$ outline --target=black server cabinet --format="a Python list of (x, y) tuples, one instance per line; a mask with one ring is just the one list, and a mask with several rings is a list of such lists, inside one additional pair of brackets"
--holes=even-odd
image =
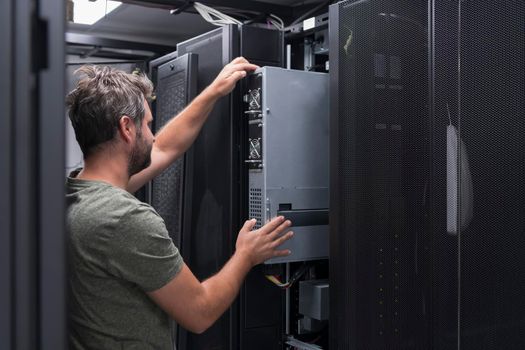
[(517, 0), (500, 3), (469, 1), (459, 1), (456, 17), (459, 49), (457, 60), (458, 84), (457, 104), (458, 130), (461, 140), (458, 166), (460, 173), (459, 190), (466, 199), (459, 202), (458, 236), (460, 256), (459, 263), (459, 344), (461, 349), (525, 349), (525, 341), (525, 249), (525, 69), (525, 2)]
[[(237, 233), (247, 215), (247, 173), (243, 161), (247, 156), (246, 145), (241, 142), (247, 133), (245, 119), (242, 113), (242, 87), (238, 86), (230, 95), (219, 100), (189, 152), (190, 156), (186, 158), (184, 189), (185, 196), (182, 255), (193, 272), (201, 280), (209, 277), (221, 268), (233, 252)], [(178, 345), (180, 349), (274, 349), (281, 340), (281, 292), (265, 281), (261, 272), (256, 269), (250, 273), (242, 289), (240, 299), (210, 329), (200, 335), (183, 332), (179, 333)], [(209, 85), (224, 66), (237, 56), (241, 56), (258, 65), (283, 66), (283, 37), (282, 32), (247, 26), (225, 26), (179, 44), (176, 49), (179, 56), (190, 52), (198, 56), (197, 92), (201, 91)], [(266, 297), (278, 301), (269, 307), (261, 304)]]
[(522, 252), (525, 248), (525, 141), (523, 137), (525, 126), (523, 115), (525, 108), (525, 2), (511, 1), (499, 4), (466, 0), (449, 2), (435, 1), (431, 4), (432, 28), (431, 64), (432, 78), (433, 162), (433, 263), (433, 344), (435, 349), (525, 349), (524, 331), (525, 319), (525, 282), (521, 277), (525, 272), (525, 261)]
[[(524, 349), (525, 297), (524, 269), (525, 227), (525, 139), (524, 101), (525, 91), (525, 5), (521, 0), (499, 4), (471, 1), (417, 1), (343, 1), (330, 9), (332, 95), (331, 100), (331, 209), (331, 349)], [(402, 42), (407, 43), (400, 58), (400, 84), (404, 90), (409, 82), (416, 88), (405, 93), (395, 92), (383, 100), (383, 85), (392, 89), (396, 59), (377, 56), (383, 44), (395, 52)], [(396, 114), (403, 118), (395, 123), (402, 129), (396, 130), (387, 118)], [(400, 32), (390, 26), (401, 21), (405, 29)], [(396, 328), (396, 319), (400, 315), (405, 328)], [(405, 283), (396, 284), (396, 278), (405, 279)], [(394, 131), (402, 131), (397, 142)], [(379, 81), (383, 74), (389, 81)]]
[(346, 1), (330, 7), (331, 138), (330, 289), (330, 349), (428, 349), (429, 301), (430, 296), (426, 281), (430, 274), (428, 261), (427, 244), (430, 235), (429, 182), (431, 177), (430, 144), (431, 135), (428, 102), (427, 1)]

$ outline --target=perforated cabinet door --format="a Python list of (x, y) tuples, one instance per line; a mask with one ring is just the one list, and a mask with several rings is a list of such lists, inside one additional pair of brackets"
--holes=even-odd
[(330, 349), (429, 349), (428, 278), (430, 274), (425, 246), (430, 234), (428, 210), (431, 163), (428, 69), (428, 1), (409, 1), (346, 1), (331, 6), (330, 13), (330, 41), (331, 111), (330, 136), (331, 140), (330, 263)]
[[(160, 130), (167, 122), (184, 109), (194, 96), (195, 92), (195, 73), (197, 66), (197, 55), (187, 54), (161, 65), (158, 69), (156, 87), (156, 112), (154, 118), (155, 131)], [(184, 193), (183, 189), (185, 160), (183, 156), (172, 164), (162, 173), (153, 180), (151, 186), (151, 203), (164, 220), (169, 233), (177, 247), (182, 251), (182, 229)]]
[(460, 2), (458, 22), (460, 31), (458, 64), (459, 70), (459, 134), (461, 139), (459, 161), (459, 190), (461, 197), (472, 196), (470, 207), (468, 201), (459, 201), (459, 216), (464, 218), (459, 228), (460, 252), (460, 348), (465, 350), (482, 349), (492, 350), (501, 349), (525, 349), (525, 135), (525, 2), (518, 0), (497, 2), (468, 0)]
[(484, 2), (469, 0), (443, 1), (371, 1), (343, 1), (330, 7), (331, 124), (331, 291), (330, 340), (333, 349), (525, 349), (525, 254), (525, 118), (525, 5), (524, 1)]

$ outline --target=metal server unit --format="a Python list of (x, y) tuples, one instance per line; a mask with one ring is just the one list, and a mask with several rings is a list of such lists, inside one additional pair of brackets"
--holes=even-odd
[(329, 254), (328, 241), (329, 167), (328, 88), (328, 75), (324, 73), (298, 71), (272, 67), (265, 67), (258, 70), (250, 77), (248, 91), (244, 97), (247, 107), (245, 113), (249, 126), (249, 153), (247, 161), (249, 170), (249, 217), (257, 219), (258, 228), (273, 217), (281, 215), (291, 219), (295, 236), (281, 247), (293, 251), (290, 256), (271, 259), (267, 264), (327, 258)]

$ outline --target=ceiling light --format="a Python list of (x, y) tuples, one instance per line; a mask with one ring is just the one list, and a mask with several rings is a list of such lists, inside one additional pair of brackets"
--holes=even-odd
[(73, 22), (76, 23), (91, 25), (99, 20), (121, 5), (121, 2), (117, 1), (105, 0), (73, 0), (74, 5), (73, 12)]

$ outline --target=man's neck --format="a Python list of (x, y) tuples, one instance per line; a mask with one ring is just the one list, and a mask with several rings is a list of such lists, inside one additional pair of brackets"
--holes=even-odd
[(119, 159), (119, 157), (112, 157), (102, 154), (96, 154), (98, 155), (93, 155), (84, 161), (84, 167), (77, 177), (79, 179), (87, 180), (102, 181), (123, 189), (127, 190), (129, 180), (129, 176), (127, 166), (127, 162), (123, 159)]

